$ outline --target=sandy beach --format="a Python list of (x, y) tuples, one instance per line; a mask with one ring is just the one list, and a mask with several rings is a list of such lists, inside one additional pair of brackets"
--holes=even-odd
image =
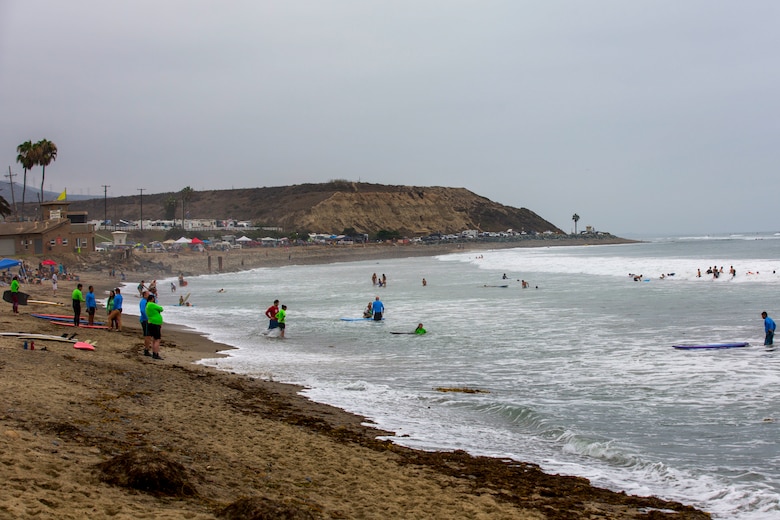
[[(35, 340), (35, 349), (23, 349), (23, 338), (0, 336), (0, 390), (3, 396), (0, 420), (0, 518), (231, 519), (289, 518), (542, 519), (710, 518), (708, 514), (682, 504), (654, 498), (635, 497), (590, 486), (586, 479), (545, 474), (534, 464), (472, 456), (462, 452), (421, 452), (376, 439), (385, 433), (365, 425), (365, 419), (300, 397), (296, 386), (221, 372), (192, 363), (227, 348), (183, 328), (163, 325), (162, 361), (145, 357), (137, 317), (127, 316), (122, 333), (67, 327), (32, 317), (30, 313), (71, 314), (70, 294), (77, 282), (61, 280), (56, 298), (49, 283), (21, 286), (33, 298), (63, 305), (28, 304), (15, 316), (6, 302), (0, 310), (0, 329), (5, 332), (69, 335), (95, 344), (95, 351), (78, 350), (65, 341)], [(100, 296), (120, 281), (109, 275), (111, 266), (126, 276), (128, 284), (183, 273), (187, 275), (285, 265), (406, 257), (456, 252), (456, 244), (431, 246), (313, 247), (243, 250), (220, 253), (138, 254), (126, 260), (98, 253), (61, 260)], [(485, 248), (514, 247), (519, 244), (485, 244)]]

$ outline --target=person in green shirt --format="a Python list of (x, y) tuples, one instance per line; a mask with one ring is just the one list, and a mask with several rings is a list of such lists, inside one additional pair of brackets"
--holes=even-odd
[(286, 322), (285, 324), (287, 306), (283, 304), (277, 313), (276, 317), (278, 324), (278, 328), (280, 329), (280, 333), (279, 337), (284, 338), (285, 336), (285, 332)]
[(11, 283), (10, 288), (11, 293), (12, 297), (13, 311), (14, 314), (18, 314), (19, 294), (18, 296), (20, 284), (17, 276), (15, 275)]
[(155, 296), (153, 293), (149, 293), (145, 310), (148, 321), (147, 330), (147, 334), (152, 337), (152, 359), (163, 360), (160, 355), (159, 352), (161, 337), (161, 327), (163, 323), (163, 319), (161, 314), (164, 308), (155, 302)]
[(426, 334), (427, 331), (423, 328), (423, 324), (421, 323), (420, 322), (414, 332), (415, 334), (419, 335)]
[(74, 327), (80, 327), (81, 304), (85, 299), (81, 290), (83, 286), (80, 282), (72, 293), (72, 303), (74, 314)]

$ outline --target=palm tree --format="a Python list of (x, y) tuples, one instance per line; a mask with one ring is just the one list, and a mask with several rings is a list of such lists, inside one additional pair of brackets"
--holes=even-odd
[(175, 221), (175, 213), (178, 201), (172, 194), (165, 200), (164, 204), (165, 218)]
[[(43, 139), (34, 145), (35, 153), (34, 153), (36, 164), (42, 166), (42, 176), (40, 197), (40, 201), (42, 204), (44, 197), (45, 169), (52, 161), (56, 160), (57, 154), (57, 148), (54, 143), (45, 139)], [(41, 207), (41, 215), (43, 214)]]
[(23, 166), (24, 175), (23, 176), (22, 209), (22, 218), (24, 217), (25, 211), (26, 181), (28, 170), (31, 170), (35, 165), (34, 150), (34, 146), (32, 142), (28, 140), (17, 147), (18, 156), (16, 160)]
[(578, 222), (580, 218), (578, 214), (575, 213), (572, 217), (573, 222), (574, 220), (575, 228), (575, 236), (577, 233), (577, 222)]
[(187, 203), (191, 200), (194, 191), (189, 185), (181, 190), (182, 204), (182, 227), (184, 227), (185, 211), (185, 207)]

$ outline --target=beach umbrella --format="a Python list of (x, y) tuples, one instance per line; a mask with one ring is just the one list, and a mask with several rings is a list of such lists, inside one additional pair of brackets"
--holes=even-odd
[(47, 266), (55, 266), (59, 264), (56, 261), (49, 259), (42, 261), (42, 265)]
[(8, 270), (13, 267), (20, 265), (22, 262), (18, 260), (5, 258), (1, 260), (0, 261), (0, 270)]

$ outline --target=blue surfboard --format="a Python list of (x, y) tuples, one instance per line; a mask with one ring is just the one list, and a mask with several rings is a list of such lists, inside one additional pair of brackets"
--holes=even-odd
[(718, 349), (737, 348), (748, 347), (750, 344), (747, 342), (733, 342), (731, 343), (716, 343), (712, 344), (690, 345), (674, 345), (673, 348), (678, 349), (685, 349), (689, 350), (698, 349)]

